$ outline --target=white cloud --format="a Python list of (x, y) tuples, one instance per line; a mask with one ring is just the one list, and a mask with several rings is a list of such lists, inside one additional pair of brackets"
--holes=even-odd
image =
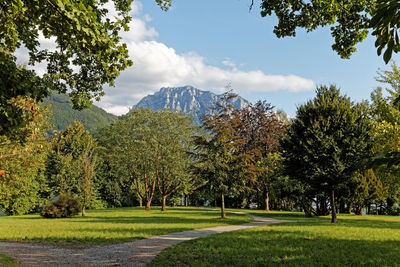
[[(145, 96), (158, 90), (162, 87), (191, 85), (200, 89), (223, 92), (228, 83), (239, 94), (243, 92), (249, 93), (285, 90), (291, 92), (298, 92), (311, 90), (315, 88), (315, 83), (311, 80), (295, 75), (289, 75), (267, 74), (259, 70), (246, 71), (240, 69), (229, 57), (221, 62), (226, 68), (209, 65), (203, 57), (193, 52), (185, 54), (180, 54), (172, 48), (161, 42), (157, 41), (158, 33), (155, 28), (148, 25), (152, 18), (147, 14), (142, 14), (142, 4), (138, 1), (134, 1), (131, 14), (134, 18), (130, 23), (130, 31), (122, 33), (123, 41), (127, 46), (134, 65), (121, 73), (116, 82), (116, 87), (105, 89), (107, 95), (97, 104), (110, 112), (119, 115), (126, 113), (135, 103)], [(42, 47), (51, 48), (53, 40), (41, 38)], [(112, 5), (107, 5), (110, 18), (118, 14)], [(37, 66), (38, 73), (42, 72), (43, 66)]]
[(132, 67), (122, 72), (117, 79), (116, 87), (106, 89), (106, 95), (98, 105), (113, 113), (118, 115), (122, 114), (145, 96), (159, 90), (162, 87), (191, 85), (200, 89), (211, 90), (215, 92), (223, 92), (228, 83), (239, 94), (243, 92), (249, 93), (285, 90), (291, 92), (300, 92), (315, 89), (315, 83), (311, 80), (295, 75), (287, 75), (267, 74), (259, 70), (247, 71), (238, 69), (235, 63), (229, 58), (220, 62), (228, 68), (222, 68), (206, 64), (206, 59), (195, 53), (181, 54), (165, 44), (156, 40), (158, 33), (154, 28), (147, 25), (152, 20), (148, 14), (140, 15), (142, 7), (139, 1), (135, 1), (136, 7), (135, 17), (131, 23), (129, 32), (123, 34), (123, 41), (127, 44), (130, 55), (134, 63)]
[(228, 58), (224, 60), (223, 59), (222, 64), (228, 67), (235, 68), (236, 68), (236, 64), (229, 58)]

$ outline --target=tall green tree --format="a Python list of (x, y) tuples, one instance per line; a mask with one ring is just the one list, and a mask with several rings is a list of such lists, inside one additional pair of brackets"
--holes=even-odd
[[(120, 72), (132, 64), (125, 44), (121, 43), (120, 31), (129, 29), (129, 24), (131, 20), (130, 11), (133, 0), (103, 0), (99, 1), (59, 0), (2, 0), (0, 6), (0, 135), (13, 135), (13, 131), (21, 127), (25, 123), (23, 112), (12, 104), (13, 99), (20, 96), (41, 100), (53, 89), (65, 93), (69, 88), (69, 94), (75, 108), (79, 109), (89, 106), (93, 98), (98, 99), (104, 94), (102, 86), (106, 84), (113, 86), (116, 78)], [(47, 72), (41, 77), (35, 72), (17, 64), (16, 51), (23, 46), (29, 58), (29, 64), (34, 65), (41, 62), (47, 63)], [(51, 50), (40, 47), (40, 36), (54, 40), (56, 48)], [(155, 0), (163, 10), (167, 10), (170, 5), (171, 0)], [(114, 5), (117, 14), (110, 18), (109, 10), (104, 5), (108, 3)]]
[(203, 126), (208, 135), (200, 135), (195, 137), (196, 150), (195, 155), (197, 159), (197, 164), (194, 171), (207, 182), (207, 188), (221, 196), (221, 217), (225, 219), (225, 195), (238, 193), (246, 187), (247, 183), (246, 172), (250, 163), (251, 159), (249, 155), (241, 150), (246, 141), (244, 136), (239, 134), (239, 130), (242, 123), (239, 110), (233, 108), (229, 101), (237, 96), (228, 90), (221, 98), (223, 104), (218, 104), (214, 113), (205, 115), (203, 119)]
[(279, 151), (274, 153), (269, 153), (260, 161), (258, 163), (259, 173), (257, 182), (259, 189), (259, 191), (263, 192), (264, 196), (265, 206), (265, 210), (268, 211), (270, 210), (270, 196), (273, 184), (275, 182), (282, 176), (283, 163), (283, 159)]
[(34, 210), (39, 204), (43, 203), (43, 196), (47, 191), (45, 178), (43, 174), (44, 170), (48, 144), (47, 135), (46, 131), (51, 127), (48, 122), (50, 114), (47, 106), (39, 103), (32, 99), (19, 97), (14, 103), (26, 111), (24, 116), (30, 117), (29, 121), (20, 131), (17, 135), (11, 137), (4, 135), (0, 135), (0, 209), (9, 214), (23, 214)]
[(383, 185), (380, 179), (377, 177), (372, 169), (369, 169), (363, 172), (356, 172), (353, 178), (357, 184), (356, 190), (354, 192), (351, 196), (351, 201), (354, 206), (354, 210), (356, 215), (362, 215), (363, 208), (372, 203), (376, 203), (384, 200), (386, 193), (387, 189)]
[(162, 197), (162, 211), (166, 211), (166, 203), (167, 197), (181, 189), (187, 189), (193, 182), (193, 175), (190, 170), (192, 162), (188, 154), (193, 148), (193, 141), (192, 137), (195, 129), (192, 123), (192, 119), (182, 114), (176, 113), (169, 111), (164, 111), (159, 113), (159, 124), (156, 131), (158, 146), (158, 160), (154, 162), (156, 172), (157, 186)]
[(289, 176), (310, 187), (315, 193), (322, 192), (330, 197), (330, 205), (332, 216), (332, 222), (336, 224), (336, 204), (342, 187), (349, 187), (352, 176), (355, 171), (359, 170), (370, 156), (371, 141), (370, 134), (370, 122), (367, 117), (365, 106), (355, 104), (347, 97), (340, 94), (340, 90), (333, 86), (321, 86), (316, 89), (316, 97), (298, 108), (296, 118), (293, 122), (282, 144), (284, 151), (286, 170)]
[[(295, 36), (297, 28), (302, 28), (309, 32), (313, 31), (320, 27), (330, 26), (331, 34), (334, 39), (334, 43), (331, 47), (343, 58), (349, 58), (356, 50), (355, 46), (366, 38), (370, 30), (376, 38), (375, 45), (379, 56), (385, 48), (383, 58), (386, 63), (390, 60), (393, 52), (397, 53), (400, 49), (398, 31), (398, 27), (400, 20), (400, 16), (398, 12), (400, 6), (397, 0), (351, 0), (347, 1), (313, 0), (309, 1), (303, 0), (261, 0), (261, 17), (270, 16), (274, 13), (278, 19), (278, 23), (274, 28), (274, 32), (278, 38), (290, 36)], [(255, 1), (251, 0), (251, 7)]]
[(48, 156), (45, 174), (46, 174), (51, 193), (57, 195), (66, 193), (69, 194), (77, 194), (80, 200), (82, 216), (85, 216), (85, 208), (88, 206), (90, 198), (93, 192), (93, 185), (95, 158), (95, 151), (97, 144), (93, 138), (80, 122), (75, 121), (69, 126), (61, 134), (53, 136), (52, 146)]
[(191, 181), (190, 162), (187, 152), (191, 145), (191, 138), (194, 128), (190, 119), (181, 114), (168, 111), (153, 111), (149, 109), (135, 109), (110, 126), (101, 131), (101, 142), (107, 149), (110, 156), (111, 167), (111, 171), (116, 173), (123, 177), (125, 176), (129, 183), (134, 186), (139, 197), (140, 201), (144, 201), (146, 210), (150, 210), (153, 198), (158, 189), (161, 195), (164, 211), (167, 197), (183, 188)]
[(397, 214), (396, 202), (400, 201), (400, 182), (399, 178), (400, 158), (400, 112), (399, 108), (400, 90), (400, 71), (396, 63), (392, 62), (390, 70), (379, 70), (376, 80), (385, 85), (385, 90), (380, 87), (376, 88), (371, 94), (371, 98), (370, 111), (373, 122), (372, 132), (374, 140), (374, 148), (373, 146), (374, 158), (373, 164), (374, 171), (381, 180), (384, 187), (388, 189), (386, 196), (386, 211), (381, 210), (381, 213)]

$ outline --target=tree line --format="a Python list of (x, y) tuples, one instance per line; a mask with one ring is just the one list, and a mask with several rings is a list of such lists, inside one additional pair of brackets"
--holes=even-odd
[(109, 126), (101, 129), (93, 136), (77, 120), (64, 130), (48, 136), (46, 131), (49, 127), (50, 115), (46, 106), (30, 98), (17, 98), (14, 103), (25, 110), (28, 123), (12, 136), (0, 135), (1, 148), (0, 157), (0, 207), (6, 214), (21, 214), (38, 211), (50, 200), (54, 201), (62, 196), (74, 196), (78, 203), (81, 214), (85, 216), (85, 208), (113, 207), (142, 205), (149, 211), (154, 204), (161, 205), (164, 212), (168, 205), (213, 205), (221, 207), (221, 217), (225, 218), (225, 207), (254, 207), (266, 209), (301, 210), (308, 216), (332, 215), (332, 222), (336, 222), (336, 213), (369, 213), (399, 215), (400, 190), (399, 170), (400, 158), (400, 113), (398, 104), (400, 72), (395, 62), (391, 70), (381, 71), (377, 80), (389, 86), (386, 95), (381, 87), (372, 92), (370, 101), (356, 103), (342, 93), (334, 85), (317, 87), (315, 97), (298, 107), (296, 117), (291, 119), (268, 103), (260, 101), (241, 109), (234, 109), (230, 101), (237, 96), (233, 92), (227, 91), (211, 113), (204, 116), (202, 127), (193, 125), (191, 117), (165, 110), (136, 109), (123, 116)]

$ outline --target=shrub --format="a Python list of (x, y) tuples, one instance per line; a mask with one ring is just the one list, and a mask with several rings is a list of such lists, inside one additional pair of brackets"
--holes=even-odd
[(75, 196), (64, 194), (60, 194), (60, 195), (57, 200), (45, 206), (44, 207), (41, 213), (41, 216), (48, 218), (64, 218), (71, 217), (78, 214), (80, 210), (80, 204), (78, 198)]

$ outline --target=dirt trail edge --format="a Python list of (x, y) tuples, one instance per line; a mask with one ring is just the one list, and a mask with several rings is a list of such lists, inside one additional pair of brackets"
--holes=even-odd
[(72, 249), (38, 244), (15, 242), (0, 242), (0, 254), (5, 254), (13, 257), (17, 260), (21, 267), (26, 266), (146, 266), (164, 249), (184, 241), (220, 233), (250, 228), (259, 226), (291, 221), (271, 219), (240, 212), (234, 212), (252, 217), (254, 222), (238, 225), (221, 226), (171, 233), (125, 243), (115, 244), (98, 247), (82, 249)]

